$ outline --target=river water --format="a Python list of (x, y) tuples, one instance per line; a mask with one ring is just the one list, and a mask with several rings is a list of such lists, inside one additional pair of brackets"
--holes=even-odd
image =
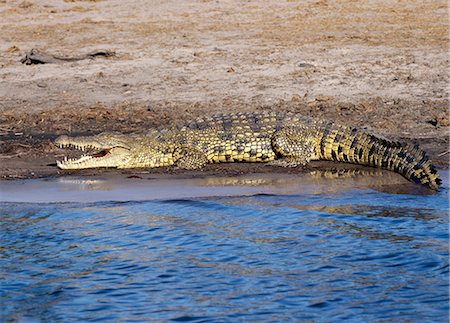
[(438, 193), (431, 194), (388, 172), (374, 171), (370, 173), (317, 172), (302, 176), (256, 174), (233, 178), (173, 179), (68, 178), (6, 182), (0, 183), (1, 200), (1, 321), (38, 322), (84, 321), (157, 322), (161, 321), (222, 322), (250, 321), (263, 322), (334, 322), (448, 322), (449, 188), (448, 174), (443, 171), (444, 185)]

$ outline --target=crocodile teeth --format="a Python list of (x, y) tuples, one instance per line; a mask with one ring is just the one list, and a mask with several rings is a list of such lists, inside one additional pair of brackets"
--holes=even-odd
[(58, 142), (57, 147), (62, 148), (71, 148), (83, 151), (87, 151), (86, 150), (91, 148), (95, 148), (94, 146), (90, 145), (81, 145), (69, 143), (59, 143)]

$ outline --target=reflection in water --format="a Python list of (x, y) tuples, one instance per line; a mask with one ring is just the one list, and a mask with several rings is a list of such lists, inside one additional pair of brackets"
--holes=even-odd
[[(319, 185), (320, 189), (323, 190), (323, 185), (327, 185), (327, 192), (338, 192), (351, 187), (366, 188), (370, 188), (393, 193), (408, 193), (419, 192), (422, 194), (431, 192), (407, 181), (399, 175), (395, 173), (375, 168), (365, 169), (357, 169), (331, 168), (329, 169), (317, 169), (308, 173), (302, 174), (254, 174), (239, 176), (224, 177), (216, 176), (204, 178), (178, 179), (177, 181), (187, 185), (210, 186), (231, 186), (285, 188), (299, 185)], [(118, 184), (108, 179), (89, 179), (64, 177), (57, 180), (59, 183), (64, 185), (62, 190), (112, 190)]]
[(62, 185), (62, 191), (81, 190), (113, 190), (114, 186), (113, 182), (107, 180), (101, 179), (90, 179), (66, 177), (58, 178), (58, 182)]
[(253, 174), (231, 177), (214, 177), (183, 179), (178, 178), (164, 179), (155, 179), (150, 174), (148, 178), (125, 178), (121, 176), (86, 178), (66, 177), (55, 180), (0, 181), (0, 202), (67, 202), (126, 201), (155, 200), (181, 198), (193, 198), (217, 196), (239, 196), (259, 194), (341, 194), (357, 189), (370, 189), (382, 192), (400, 194), (431, 195), (435, 193), (423, 187), (409, 182), (396, 173), (375, 169), (331, 169), (319, 171), (313, 171), (308, 174), (275, 174), (271, 173)]
[(403, 177), (391, 172), (377, 169), (335, 169), (319, 169), (303, 174), (257, 174), (234, 177), (210, 177), (205, 179), (199, 180), (199, 185), (210, 186), (271, 186), (273, 187), (290, 185), (294, 183), (299, 184), (298, 177), (301, 177), (301, 184), (321, 184), (324, 182), (335, 187), (340, 187), (343, 183), (339, 181), (333, 184), (332, 180), (348, 180), (349, 179), (358, 181), (358, 185), (363, 186), (371, 186), (395, 184), (399, 182), (404, 183)]

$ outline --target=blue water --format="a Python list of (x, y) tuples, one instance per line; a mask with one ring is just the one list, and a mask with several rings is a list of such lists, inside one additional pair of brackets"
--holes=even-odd
[(241, 196), (123, 202), (70, 203), (1, 203), (1, 321), (45, 322), (76, 321), (109, 321), (132, 322), (151, 321), (234, 322), (238, 321), (275, 322), (301, 321), (318, 322), (342, 321), (355, 322), (448, 322), (449, 300), (448, 267), (448, 181), (445, 187), (435, 195), (416, 195), (383, 193), (372, 189), (352, 189), (339, 193), (308, 192), (289, 195), (258, 194), (249, 196)]

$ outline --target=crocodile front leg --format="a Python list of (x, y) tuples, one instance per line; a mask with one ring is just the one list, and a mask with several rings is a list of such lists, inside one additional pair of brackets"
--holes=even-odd
[(194, 147), (187, 147), (183, 146), (175, 149), (173, 153), (173, 157), (175, 161), (175, 166), (182, 169), (192, 170), (201, 168), (205, 166), (209, 162), (205, 154), (201, 151)]
[(310, 160), (315, 159), (315, 139), (311, 130), (305, 129), (298, 127), (288, 127), (275, 132), (272, 139), (272, 147), (278, 158), (268, 164), (271, 165), (285, 167), (293, 167), (304, 166), (308, 164)]

